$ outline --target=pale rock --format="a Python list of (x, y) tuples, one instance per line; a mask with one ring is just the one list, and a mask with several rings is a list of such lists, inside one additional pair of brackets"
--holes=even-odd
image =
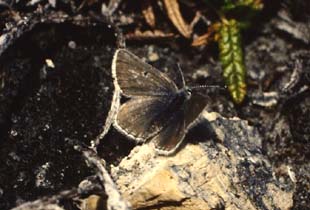
[(111, 174), (124, 198), (128, 200), (133, 209), (145, 208), (167, 210), (205, 210), (218, 208), (247, 210), (252, 209), (290, 209), (293, 204), (293, 188), (290, 182), (283, 187), (272, 174), (272, 168), (267, 160), (260, 151), (261, 147), (261, 139), (255, 129), (240, 119), (226, 119), (215, 113), (204, 113), (204, 119), (203, 126), (207, 126), (215, 132), (221, 134), (219, 138), (220, 142), (214, 143), (214, 140), (207, 139), (203, 142), (193, 144), (187, 139), (183, 148), (173, 156), (157, 156), (151, 144), (145, 144), (134, 148), (129, 156), (123, 159), (118, 166), (111, 166)]

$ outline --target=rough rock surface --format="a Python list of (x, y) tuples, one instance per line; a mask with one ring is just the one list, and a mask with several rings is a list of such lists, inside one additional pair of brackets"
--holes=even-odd
[(119, 165), (112, 168), (111, 173), (124, 197), (129, 201), (134, 209), (144, 208), (151, 209), (202, 209), (290, 209), (293, 204), (293, 186), (292, 182), (280, 183), (273, 175), (272, 168), (260, 151), (261, 147), (261, 139), (255, 129), (240, 119), (226, 119), (217, 114), (204, 112), (203, 116), (207, 121), (202, 122), (200, 127), (207, 126), (215, 132), (222, 143), (214, 143), (210, 140), (194, 144), (187, 137), (186, 146), (173, 156), (165, 157), (156, 155), (151, 144), (147, 144), (134, 148), (129, 156), (123, 159)]

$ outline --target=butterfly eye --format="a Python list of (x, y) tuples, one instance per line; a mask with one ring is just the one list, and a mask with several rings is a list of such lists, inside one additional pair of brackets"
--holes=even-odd
[(188, 88), (187, 88), (185, 92), (186, 92), (186, 97), (189, 99), (191, 97), (192, 93), (192, 89)]
[(145, 71), (143, 73), (144, 78), (145, 76), (146, 78), (149, 74), (149, 72)]
[(187, 91), (190, 96), (192, 93), (192, 89), (190, 88), (188, 88)]

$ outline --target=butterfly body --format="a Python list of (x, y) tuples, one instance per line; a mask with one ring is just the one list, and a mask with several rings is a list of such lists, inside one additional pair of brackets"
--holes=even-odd
[[(120, 90), (121, 94), (129, 99), (119, 109), (114, 124), (115, 128), (128, 137), (139, 142), (151, 141), (160, 154), (172, 154), (179, 146), (184, 138), (187, 131), (190, 128), (205, 106), (201, 101), (197, 103), (192, 100), (193, 98), (191, 88), (186, 86), (182, 75), (181, 75), (183, 86), (182, 88), (178, 88), (175, 82), (165, 74), (146, 63), (136, 56), (128, 51), (123, 49), (118, 49), (114, 56), (112, 66), (112, 73), (114, 80), (115, 88)], [(186, 115), (189, 111), (191, 115)]]

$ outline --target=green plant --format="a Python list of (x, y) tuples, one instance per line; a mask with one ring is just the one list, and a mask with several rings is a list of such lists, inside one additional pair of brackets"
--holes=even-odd
[(220, 27), (218, 32), (219, 34), (218, 45), (219, 43), (220, 59), (223, 70), (223, 77), (225, 78), (225, 82), (233, 99), (237, 103), (241, 103), (245, 96), (246, 92), (246, 88), (245, 77), (246, 73), (244, 64), (243, 53), (241, 46), (241, 39), (240, 28), (237, 21), (234, 19), (229, 20), (223, 20)]
[(216, 30), (215, 36), (218, 43), (219, 49), (219, 55), (222, 66), (224, 79), (230, 93), (234, 102), (238, 104), (242, 103), (246, 94), (246, 70), (244, 62), (243, 52), (242, 47), (241, 29), (245, 28), (249, 25), (251, 17), (255, 15), (257, 11), (259, 11), (263, 8), (263, 4), (261, 0), (222, 0), (214, 1), (206, 0), (206, 2), (211, 4), (217, 8), (216, 10), (220, 15), (220, 21), (213, 25), (215, 32)]

